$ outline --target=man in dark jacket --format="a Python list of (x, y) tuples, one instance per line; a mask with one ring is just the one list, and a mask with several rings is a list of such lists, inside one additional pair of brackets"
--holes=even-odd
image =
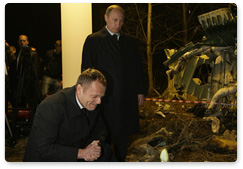
[(29, 138), (23, 161), (28, 162), (56, 161), (63, 162), (88, 161), (110, 161), (112, 156), (111, 149), (104, 141), (107, 134), (104, 124), (96, 108), (101, 102), (101, 98), (104, 96), (106, 88), (106, 78), (98, 70), (92, 69), (86, 69), (79, 77), (75, 86), (64, 89), (48, 97), (38, 106)]
[[(55, 44), (54, 43), (55, 48), (47, 51), (45, 56), (43, 59), (43, 63), (44, 70), (43, 74), (44, 74), (43, 78), (42, 87), (42, 91), (43, 97), (45, 97), (49, 94), (52, 94), (57, 92), (57, 91), (61, 90), (62, 86), (62, 51), (61, 40), (57, 40)], [(52, 86), (52, 92), (50, 93), (50, 90)]]
[(103, 102), (104, 107), (102, 113), (105, 123), (108, 127), (110, 136), (110, 142), (114, 147), (116, 157), (120, 161), (126, 161), (126, 156), (129, 136), (138, 132), (139, 130), (139, 120), (138, 105), (143, 104), (145, 92), (145, 84), (143, 66), (141, 60), (141, 56), (137, 42), (134, 38), (120, 31), (124, 21), (124, 11), (119, 5), (112, 5), (107, 8), (105, 16), (106, 26), (99, 31), (88, 36), (83, 47), (82, 62), (82, 70), (83, 70), (89, 67), (93, 67), (101, 71), (107, 79), (108, 84), (107, 88), (107, 92)]
[(14, 108), (25, 108), (29, 107), (31, 109), (31, 113), (34, 113), (37, 106), (41, 101), (42, 100), (42, 96), (39, 84), (40, 76), (40, 61), (39, 56), (35, 48), (29, 46), (29, 39), (27, 35), (20, 35), (18, 41), (19, 49), (20, 50), (16, 52), (16, 59), (9, 67), (9, 77), (11, 86), (12, 94), (12, 99), (13, 101), (11, 103)]

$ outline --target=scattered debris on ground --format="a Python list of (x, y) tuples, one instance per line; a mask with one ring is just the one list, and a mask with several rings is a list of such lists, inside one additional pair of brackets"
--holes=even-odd
[[(164, 103), (147, 102), (142, 106), (140, 108), (140, 117), (141, 133), (131, 138), (131, 143), (128, 152), (127, 161), (134, 162), (161, 162), (160, 154), (163, 149), (167, 149), (169, 156), (169, 162), (176, 162), (232, 162), (237, 160), (237, 140), (236, 129), (237, 123), (233, 114), (225, 117), (224, 122), (229, 124), (221, 124), (218, 133), (214, 133), (212, 130), (212, 120), (206, 120), (205, 118), (194, 116), (196, 115), (187, 111), (193, 108), (196, 104)], [(226, 125), (229, 128), (225, 128)]]

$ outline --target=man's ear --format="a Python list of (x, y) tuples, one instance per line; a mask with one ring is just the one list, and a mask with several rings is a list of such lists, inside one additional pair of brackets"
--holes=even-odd
[(108, 17), (107, 14), (104, 14), (104, 18), (107, 24)]
[(83, 86), (81, 84), (77, 84), (76, 89), (77, 93), (81, 94), (79, 93), (82, 92), (83, 92)]

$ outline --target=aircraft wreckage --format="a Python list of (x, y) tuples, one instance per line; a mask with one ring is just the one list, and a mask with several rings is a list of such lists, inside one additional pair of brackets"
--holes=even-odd
[[(237, 110), (237, 35), (237, 18), (233, 16), (229, 8), (221, 8), (198, 16), (199, 21), (206, 34), (202, 39), (202, 41), (195, 44), (191, 42), (178, 50), (164, 49), (168, 59), (163, 63), (170, 68), (166, 73), (168, 77), (168, 89), (177, 96), (186, 99), (188, 95), (194, 95), (198, 100), (202, 100), (210, 102), (210, 104), (206, 105), (206, 110), (205, 114), (211, 116), (217, 116), (222, 113), (222, 107), (227, 103), (227, 108), (226, 113), (233, 110), (235, 113)], [(221, 103), (223, 104), (216, 104)]]

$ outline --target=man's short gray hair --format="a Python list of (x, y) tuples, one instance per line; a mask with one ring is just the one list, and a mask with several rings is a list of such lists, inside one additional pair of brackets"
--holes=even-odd
[(106, 9), (106, 15), (109, 16), (110, 12), (114, 9), (118, 9), (122, 11), (124, 15), (125, 12), (123, 8), (121, 6), (117, 5), (112, 5), (110, 6)]
[(93, 82), (93, 81), (98, 80), (99, 80), (100, 83), (104, 86), (108, 85), (107, 84), (106, 78), (105, 77), (99, 70), (91, 68), (89, 68), (87, 69), (81, 73), (81, 74), (78, 78), (76, 85), (81, 84), (83, 86), (87, 86)]

